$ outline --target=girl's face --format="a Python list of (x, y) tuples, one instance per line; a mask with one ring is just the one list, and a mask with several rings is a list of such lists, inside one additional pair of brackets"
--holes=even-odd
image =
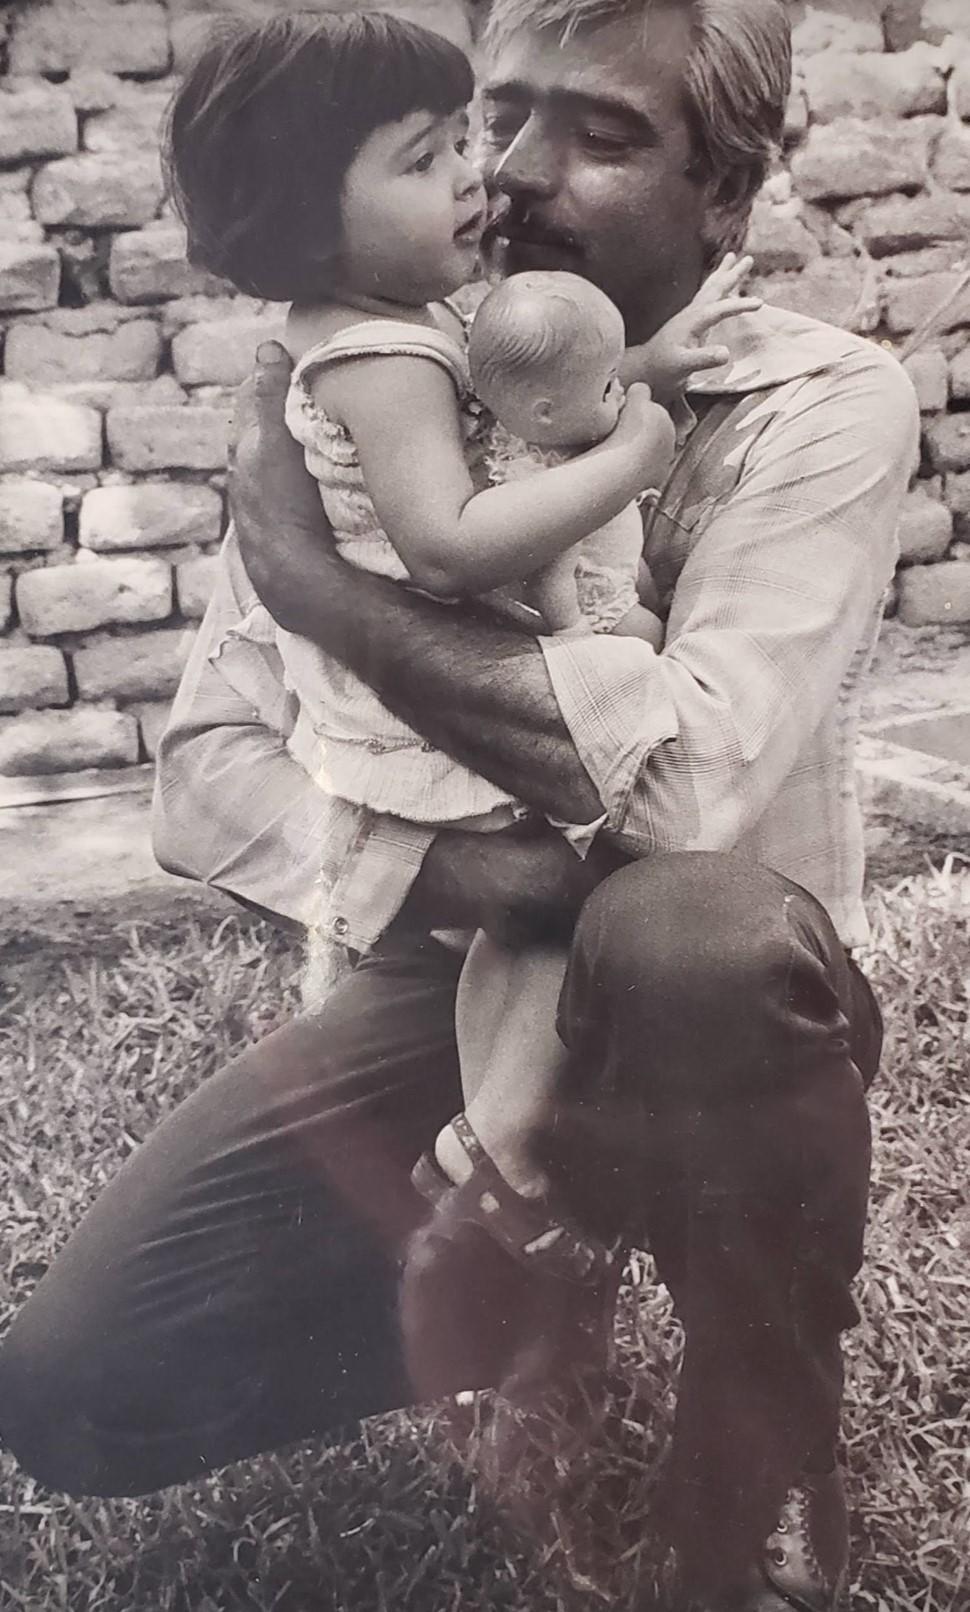
[(468, 119), (464, 110), (447, 117), (419, 111), (376, 130), (362, 146), (347, 172), (341, 196), (342, 237), (339, 264), (341, 285), (358, 292), (416, 306), (447, 296), (474, 276), (487, 201), (479, 170), (466, 155)]

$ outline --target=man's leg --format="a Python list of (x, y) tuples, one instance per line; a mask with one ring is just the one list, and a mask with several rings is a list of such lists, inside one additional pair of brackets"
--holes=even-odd
[[(400, 1346), (397, 1310), (400, 1250), (426, 1209), (409, 1182), (411, 1165), (461, 1103), (453, 1015), (460, 960), (432, 942), (390, 948), (361, 965), (316, 1016), (302, 1018), (256, 1045), (207, 1082), (139, 1149), (101, 1196), (18, 1317), (0, 1355), (0, 1435), (28, 1471), (53, 1488), (79, 1493), (132, 1494), (159, 1488), (253, 1453), (344, 1425), (412, 1398)], [(467, 1386), (474, 1386), (475, 1360), (466, 1363)]]
[(550, 1150), (552, 1167), (566, 1176), (575, 1206), (601, 1235), (646, 1233), (684, 1325), (686, 1340), (671, 1465), (671, 1527), (690, 1585), (699, 1591), (740, 1583), (777, 1517), (786, 1490), (807, 1463), (825, 1464), (837, 1435), (841, 1389), (840, 1331), (858, 1319), (849, 1286), (861, 1260), (869, 1168), (869, 1130), (864, 1088), (879, 1061), (879, 1013), (818, 903), (790, 881), (731, 855), (685, 853), (652, 857), (614, 874), (593, 894), (579, 921), (560, 1007), (560, 1031), (570, 1051)]

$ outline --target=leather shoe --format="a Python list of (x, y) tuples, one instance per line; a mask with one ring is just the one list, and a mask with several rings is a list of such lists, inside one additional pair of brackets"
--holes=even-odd
[(841, 1473), (837, 1467), (827, 1474), (803, 1474), (788, 1491), (777, 1522), (766, 1542), (760, 1561), (752, 1568), (747, 1583), (732, 1590), (680, 1602), (683, 1612), (844, 1612), (848, 1605), (848, 1517)]

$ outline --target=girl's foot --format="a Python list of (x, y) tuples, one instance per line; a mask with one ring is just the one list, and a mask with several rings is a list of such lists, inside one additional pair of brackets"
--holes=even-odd
[[(544, 1173), (538, 1170), (524, 1149), (511, 1144), (508, 1124), (504, 1128), (504, 1135), (492, 1135), (488, 1120), (475, 1116), (470, 1107), (467, 1118), (484, 1151), (508, 1186), (522, 1197), (533, 1200), (547, 1196), (550, 1184)], [(439, 1133), (433, 1150), (436, 1162), (450, 1182), (460, 1185), (469, 1179), (475, 1168), (473, 1159), (452, 1124), (448, 1123)]]

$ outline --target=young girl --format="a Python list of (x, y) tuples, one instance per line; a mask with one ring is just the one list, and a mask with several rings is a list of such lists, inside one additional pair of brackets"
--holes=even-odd
[[(350, 562), (447, 599), (500, 592), (500, 607), (513, 608), (530, 578), (541, 578), (537, 599), (551, 609), (563, 598), (562, 557), (666, 478), (675, 439), (669, 416), (633, 385), (622, 408), (616, 373), (622, 356), (622, 324), (617, 315), (574, 333), (585, 381), (595, 378), (598, 406), (558, 464), (488, 487), (482, 465), (487, 422), (469, 384), (463, 323), (445, 299), (474, 276), (487, 205), (481, 177), (465, 151), (472, 73), (465, 56), (448, 42), (389, 15), (325, 13), (220, 29), (188, 75), (172, 106), (167, 162), (195, 258), (257, 297), (291, 301), (286, 339), (296, 363), (287, 417), (315, 476), (338, 544)], [(468, 1209), (518, 1255), (581, 1277), (608, 1256), (590, 1245), (555, 1207), (528, 1148), (562, 1053), (553, 1025), (565, 954), (537, 948), (512, 955), (481, 940), (460, 991), (459, 1044), (469, 1121), (460, 1115), (417, 1170), (416, 1181), (432, 1199), (453, 1181), (468, 1180)], [(330, 794), (368, 809), (426, 823), (497, 830), (524, 814), (519, 802), (425, 743), (387, 710), (364, 684), (305, 641), (279, 634), (284, 664), (323, 745), (321, 784)], [(630, 596), (616, 624), (659, 644), (660, 624)], [(584, 630), (566, 579), (564, 619), (538, 625)], [(560, 825), (581, 851), (598, 827)]]

